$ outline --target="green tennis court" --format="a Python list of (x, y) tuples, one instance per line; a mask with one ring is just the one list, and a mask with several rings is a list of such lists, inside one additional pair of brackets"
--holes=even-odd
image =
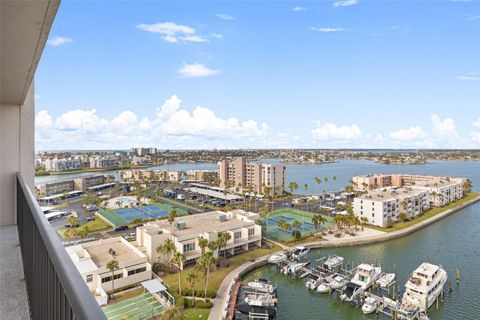
[[(288, 240), (292, 239), (292, 230), (299, 230), (302, 235), (308, 235), (315, 231), (314, 225), (312, 222), (312, 217), (316, 214), (308, 212), (291, 208), (282, 208), (274, 211), (269, 214), (268, 218), (263, 217), (263, 221), (267, 226), (267, 233), (269, 238), (283, 240)], [(279, 220), (283, 220), (291, 225), (293, 221), (300, 221), (300, 228), (295, 228), (291, 227), (291, 231), (287, 232), (279, 228), (277, 224)], [(321, 227), (330, 226), (334, 224), (329, 217), (325, 217), (328, 221), (320, 226)]]
[(178, 216), (182, 216), (188, 213), (186, 209), (175, 206), (165, 203), (161, 202), (157, 202), (152, 204), (148, 206), (135, 208), (119, 209), (99, 209), (98, 214), (106, 220), (112, 225), (116, 227), (123, 225), (126, 225), (131, 222), (137, 218), (142, 220), (152, 218), (162, 218), (166, 217), (172, 208), (175, 207)]
[(147, 292), (143, 295), (128, 299), (121, 302), (106, 306), (102, 308), (108, 320), (136, 320), (147, 319), (160, 314), (166, 310), (161, 304), (154, 296)]

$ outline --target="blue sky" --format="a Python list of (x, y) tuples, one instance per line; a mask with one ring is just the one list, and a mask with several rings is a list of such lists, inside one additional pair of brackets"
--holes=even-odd
[(292, 2), (229, 1), (123, 2), (62, 2), (36, 75), (37, 149), (112, 149), (143, 145), (164, 148), (452, 148), (480, 148), (480, 1), (378, 1), (346, 0), (342, 1)]

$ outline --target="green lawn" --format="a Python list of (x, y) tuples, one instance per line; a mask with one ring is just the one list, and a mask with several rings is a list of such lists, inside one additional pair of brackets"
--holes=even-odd
[(391, 232), (400, 230), (411, 226), (435, 216), (447, 210), (455, 208), (462, 205), (467, 202), (475, 198), (480, 195), (480, 193), (476, 192), (471, 192), (463, 198), (455, 201), (443, 207), (435, 207), (425, 212), (422, 216), (418, 217), (413, 220), (404, 222), (400, 222), (396, 223), (391, 227), (387, 228), (383, 228), (369, 225), (366, 227), (386, 232)]
[(115, 300), (117, 302), (119, 302), (132, 298), (142, 295), (145, 293), (145, 289), (143, 287), (139, 287), (137, 288), (131, 289), (120, 292), (114, 294)]
[[(275, 246), (271, 249), (257, 249), (245, 252), (241, 254), (228, 258), (229, 266), (225, 268), (220, 268), (210, 272), (208, 291), (217, 291), (221, 283), (226, 276), (237, 267), (246, 262), (252, 259), (273, 253), (282, 249), (278, 246)], [(169, 274), (163, 277), (163, 279), (169, 287), (169, 292), (174, 293), (178, 293), (178, 275), (176, 274)], [(199, 278), (196, 283), (195, 288), (196, 293), (203, 294), (204, 286), (204, 281), (200, 272), (198, 272)], [(185, 280), (186, 274), (190, 272), (195, 266), (188, 266), (182, 273), (182, 288), (189, 288)]]
[[(96, 219), (78, 227), (77, 231), (84, 227), (84, 226), (88, 226), (89, 230), (89, 234), (92, 234), (111, 229), (111, 226), (109, 225), (101, 219), (97, 217)], [(67, 229), (63, 228), (58, 230), (58, 233), (63, 236), (63, 232)]]
[(194, 308), (190, 308), (188, 309), (184, 309), (184, 319), (187, 320), (198, 320), (203, 319), (201, 320), (208, 319), (208, 318), (210, 311), (210, 309), (202, 309)]

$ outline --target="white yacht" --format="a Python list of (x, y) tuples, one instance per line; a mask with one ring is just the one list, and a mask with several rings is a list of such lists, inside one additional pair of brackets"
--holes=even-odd
[(381, 267), (376, 267), (372, 265), (368, 264), (360, 264), (357, 268), (355, 274), (349, 283), (347, 284), (343, 294), (341, 296), (341, 300), (351, 301), (360, 293), (364, 291), (370, 287), (376, 280), (378, 280), (382, 273)]
[(436, 298), (440, 295), (448, 278), (446, 271), (440, 266), (424, 262), (411, 274), (405, 285), (405, 292), (403, 296), (401, 308), (407, 311), (419, 307), (420, 311), (425, 311), (434, 303)]
[(323, 264), (325, 268), (331, 271), (335, 271), (343, 266), (344, 258), (336, 255), (330, 255), (327, 259)]
[(273, 307), (275, 306), (277, 302), (277, 298), (270, 294), (262, 293), (259, 294), (257, 293), (246, 294), (245, 301), (246, 303), (253, 306), (266, 307)]
[(315, 278), (310, 278), (306, 283), (305, 285), (307, 289), (312, 290), (316, 289), (321, 282), (321, 279), (318, 277), (313, 277)]
[(317, 292), (322, 293), (326, 293), (331, 291), (330, 285), (326, 282), (321, 282), (317, 287)]
[(266, 279), (260, 278), (247, 283), (247, 286), (257, 291), (261, 292), (270, 293), (274, 293), (276, 289), (274, 285), (268, 280)]
[(394, 283), (396, 277), (395, 273), (384, 273), (376, 282), (377, 285), (382, 288), (386, 288), (388, 287)]
[(365, 300), (363, 305), (362, 306), (362, 311), (365, 315), (373, 313), (377, 308), (378, 304), (377, 300), (371, 297), (367, 297)]
[(293, 251), (291, 255), (292, 259), (294, 259), (298, 260), (307, 255), (310, 249), (306, 247), (302, 246), (297, 246)]
[(277, 264), (282, 263), (286, 261), (287, 261), (287, 255), (284, 253), (277, 253), (272, 255), (268, 258), (268, 262), (273, 264)]
[(337, 275), (329, 285), (332, 289), (339, 289), (344, 287), (349, 281), (342, 276), (341, 275)]

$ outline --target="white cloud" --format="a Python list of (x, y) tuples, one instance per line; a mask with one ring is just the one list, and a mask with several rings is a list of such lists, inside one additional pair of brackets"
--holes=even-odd
[(458, 138), (459, 136), (458, 132), (456, 130), (456, 126), (454, 121), (452, 118), (448, 118), (442, 119), (436, 114), (432, 114), (431, 116), (433, 128), (433, 133), (435, 137), (440, 138)]
[(36, 116), (36, 136), (38, 149), (64, 149), (81, 148), (85, 149), (104, 148), (126, 148), (130, 146), (139, 144), (162, 145), (178, 148), (196, 148), (208, 141), (209, 148), (227, 145), (233, 147), (236, 142), (246, 147), (245, 143), (257, 142), (265, 138), (269, 130), (269, 126), (265, 123), (260, 123), (252, 119), (241, 121), (235, 117), (221, 118), (211, 109), (201, 106), (195, 107), (192, 112), (181, 107), (182, 100), (175, 95), (168, 98), (152, 117), (145, 116), (139, 121), (139, 117), (133, 111), (125, 110), (110, 119), (103, 118), (97, 115), (96, 110), (75, 109), (62, 114), (55, 119), (45, 110), (39, 111)]
[(356, 5), (358, 2), (358, 0), (338, 0), (333, 2), (333, 7), (340, 7)]
[(459, 75), (454, 77), (456, 78), (454, 79), (461, 80), (474, 81), (478, 81), (480, 80), (480, 76), (472, 75)]
[(415, 140), (426, 137), (426, 134), (422, 129), (421, 127), (417, 126), (414, 127), (411, 127), (407, 129), (403, 129), (393, 132), (389, 134), (390, 138), (404, 141)]
[(192, 64), (184, 64), (184, 66), (178, 69), (177, 72), (186, 78), (205, 77), (215, 75), (221, 73), (221, 70), (211, 69), (204, 65), (199, 63), (194, 63)]
[(232, 16), (224, 13), (220, 13), (215, 15), (217, 16), (217, 17), (223, 20), (227, 20), (228, 21), (236, 19)]
[(311, 132), (315, 140), (354, 140), (359, 138), (362, 136), (362, 132), (360, 128), (355, 124), (342, 126), (338, 126), (334, 124), (330, 123), (320, 124), (322, 123), (317, 122), (317, 126)]
[(292, 11), (297, 12), (301, 12), (306, 11), (306, 8), (305, 7), (297, 6), (293, 8)]
[(149, 24), (138, 24), (137, 27), (139, 29), (147, 32), (158, 33), (162, 35), (162, 39), (168, 42), (172, 43), (176, 43), (181, 40), (188, 42), (204, 42), (209, 40), (204, 37), (197, 35), (195, 29), (191, 27), (184, 25), (179, 25), (173, 22), (159, 22), (161, 23)]
[(311, 30), (318, 32), (328, 33), (335, 32), (340, 32), (345, 30), (344, 28), (338, 27), (311, 27)]
[(71, 38), (58, 36), (54, 36), (54, 37), (48, 40), (47, 43), (49, 45), (55, 47), (70, 43), (74, 42), (73, 41)]
[(474, 126), (478, 128), (480, 128), (480, 117), (479, 117), (476, 122), (473, 123)]
[(471, 132), (471, 138), (474, 143), (480, 144), (480, 132)]

